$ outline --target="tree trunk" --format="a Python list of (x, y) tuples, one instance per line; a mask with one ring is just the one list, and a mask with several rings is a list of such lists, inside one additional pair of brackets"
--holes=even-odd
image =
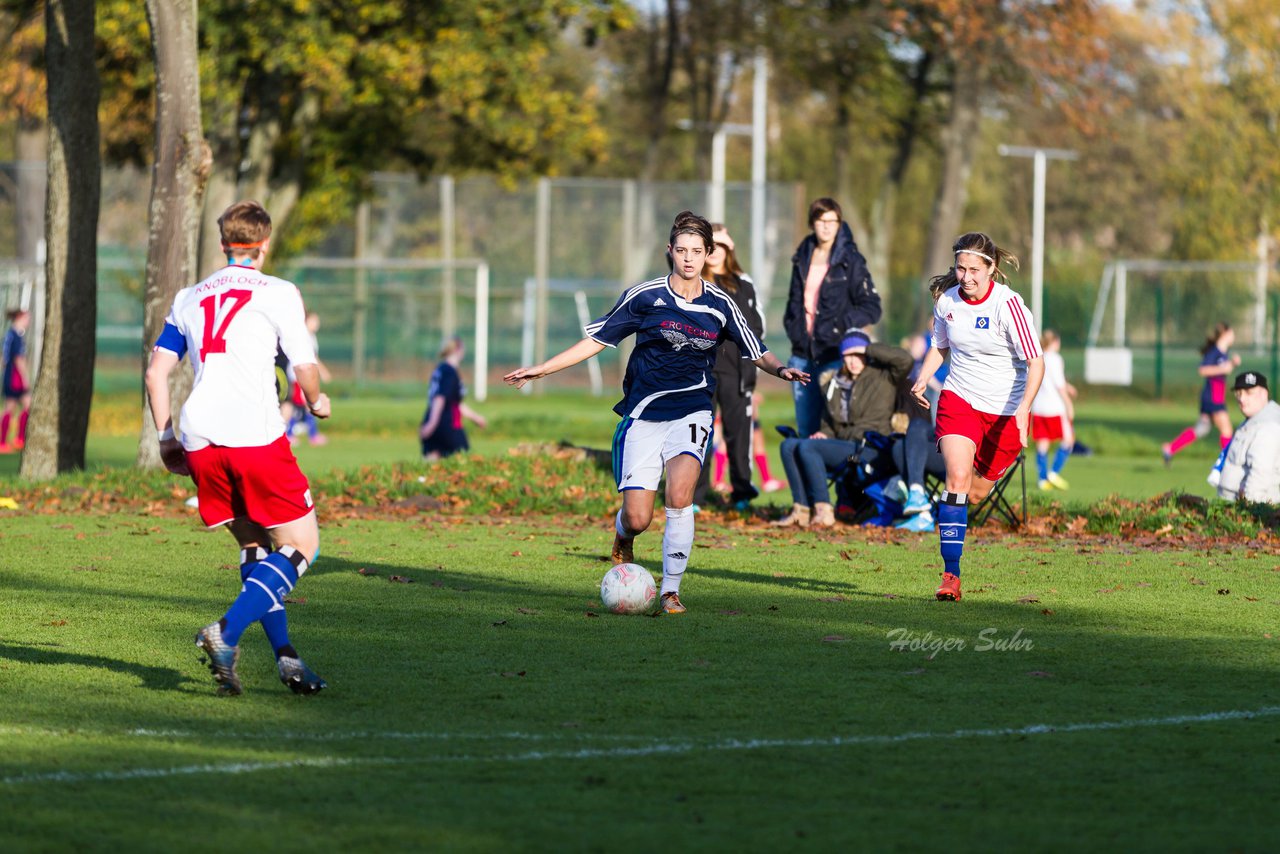
[[(195, 282), (197, 249), (203, 193), (213, 158), (202, 133), (199, 93), (196, 0), (146, 0), (157, 79), (155, 150), (149, 213), (148, 251), (144, 292), (144, 325), (142, 363), (144, 372), (152, 345), (160, 334), (168, 310), (178, 289)], [(141, 467), (160, 466), (156, 428), (144, 397), (137, 464)], [(190, 391), (190, 371), (174, 373), (173, 411), (177, 413)]]
[(943, 155), (939, 190), (932, 213), (925, 249), (923, 282), (927, 282), (931, 277), (943, 273), (953, 265), (951, 247), (960, 231), (967, 198), (967, 189), (980, 126), (981, 73), (970, 61), (956, 63), (952, 89), (952, 102), (948, 122), (942, 133)]
[(273, 157), (269, 167), (275, 175), (264, 198), (258, 197), (270, 212), (274, 229), (280, 229), (300, 200), (303, 192), (306, 161), (315, 130), (321, 118), (321, 103), (319, 93), (312, 89), (300, 93), (298, 106), (291, 118), (291, 124), (296, 141), (296, 153), (276, 170)]
[(890, 277), (890, 256), (894, 234), (894, 223), (899, 184), (890, 178), (883, 183), (873, 202), (868, 222), (867, 240), (862, 251), (867, 260), (868, 269), (880, 295), (882, 312), (881, 335), (887, 334), (892, 296)]
[(646, 114), (648, 119), (645, 131), (648, 140), (638, 178), (642, 185), (656, 180), (665, 164), (662, 145), (668, 131), (668, 125), (666, 113), (671, 94), (671, 87), (677, 63), (677, 47), (680, 36), (680, 13), (675, 0), (667, 0), (664, 10), (665, 35), (663, 39), (663, 25), (656, 22), (656, 13), (647, 61), (646, 84), (644, 88), (647, 104)]
[(48, 0), (45, 10), (49, 137), (47, 157), (48, 191), (46, 210), (46, 270), (47, 304), (41, 370), (35, 384), (26, 449), (21, 462), (21, 475), (29, 480), (50, 479), (60, 472), (83, 468), (93, 382), (96, 322), (96, 236), (100, 197), (99, 80), (94, 58), (95, 0)]

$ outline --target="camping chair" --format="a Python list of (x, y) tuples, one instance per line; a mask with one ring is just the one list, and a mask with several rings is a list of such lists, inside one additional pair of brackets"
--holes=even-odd
[[(1025, 460), (1025, 453), (1020, 453), (999, 480), (994, 485), (984, 500), (976, 505), (971, 505), (969, 512), (969, 522), (975, 527), (983, 525), (995, 513), (1011, 527), (1018, 528), (1027, 522), (1027, 502)], [(945, 487), (945, 477), (940, 478), (932, 472), (926, 472), (926, 489), (932, 500), (936, 502)], [(1005, 493), (1016, 474), (1020, 480), (1021, 490), (1021, 506), (1016, 510)]]
[[(862, 458), (863, 450), (868, 442), (887, 445), (892, 442), (894, 437), (869, 432), (866, 438), (857, 442), (857, 449), (839, 465), (827, 471), (827, 493), (833, 496), (833, 503), (839, 508), (844, 508), (845, 513), (838, 518), (853, 524), (859, 524), (871, 518), (876, 512), (876, 506), (865, 493), (865, 487), (888, 476), (893, 468), (892, 461), (887, 451), (881, 453), (874, 464), (869, 465)], [(787, 425), (778, 425), (774, 428), (785, 439), (800, 438), (794, 427)]]

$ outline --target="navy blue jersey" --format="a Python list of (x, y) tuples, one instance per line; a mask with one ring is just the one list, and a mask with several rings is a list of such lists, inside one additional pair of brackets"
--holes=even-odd
[(19, 374), (16, 359), (25, 355), (26, 351), (25, 333), (21, 333), (11, 326), (4, 335), (2, 358), (0, 362), (0, 378), (4, 396), (10, 398), (17, 398), (29, 391), (24, 377)]
[(675, 420), (693, 412), (711, 410), (715, 381), (713, 372), (718, 344), (728, 339), (737, 344), (745, 358), (755, 361), (768, 350), (752, 330), (731, 296), (713, 284), (702, 280), (702, 294), (688, 302), (670, 288), (667, 276), (629, 288), (609, 312), (586, 327), (587, 337), (613, 348), (630, 334), (636, 334), (635, 346), (627, 366), (623, 384), (623, 399), (613, 408), (620, 416), (647, 421)]
[(25, 355), (25, 334), (17, 331), (17, 329), (11, 327), (6, 333), (3, 342), (2, 364), (6, 370), (17, 357)]
[[(1226, 402), (1227, 394), (1226, 375), (1221, 374), (1213, 376), (1205, 377), (1201, 395), (1200, 408), (1201, 413), (1211, 414), (1227, 409)], [(1230, 355), (1215, 345), (1209, 348), (1202, 358), (1201, 367), (1216, 367), (1230, 361)]]

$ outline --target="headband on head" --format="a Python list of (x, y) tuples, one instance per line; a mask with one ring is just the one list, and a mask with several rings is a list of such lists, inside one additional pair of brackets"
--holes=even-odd
[(264, 238), (264, 239), (251, 243), (224, 243), (223, 245), (228, 248), (243, 249), (249, 249), (261, 247), (269, 238)]
[(979, 251), (972, 249), (961, 249), (956, 251), (956, 256), (963, 253), (968, 254), (973, 254), (984, 259), (993, 264), (995, 263), (995, 259)]

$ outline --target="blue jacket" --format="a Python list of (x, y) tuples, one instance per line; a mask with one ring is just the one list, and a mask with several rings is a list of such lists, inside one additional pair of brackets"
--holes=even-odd
[(807, 329), (804, 307), (805, 282), (817, 240), (812, 233), (801, 241), (792, 260), (793, 266), (788, 300), (783, 319), (784, 327), (792, 345), (792, 354), (821, 363), (836, 361), (840, 358), (839, 343), (849, 331), (873, 325), (880, 320), (882, 311), (880, 298), (872, 281), (864, 256), (859, 252), (847, 223), (842, 222), (831, 250), (829, 269), (820, 288), (812, 336)]

